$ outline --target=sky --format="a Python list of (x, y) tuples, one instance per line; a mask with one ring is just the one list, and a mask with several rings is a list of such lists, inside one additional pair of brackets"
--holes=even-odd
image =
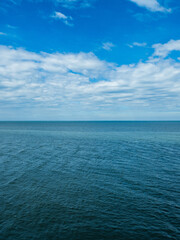
[(180, 1), (174, 0), (0, 0), (0, 120), (35, 120), (73, 120), (180, 120)]

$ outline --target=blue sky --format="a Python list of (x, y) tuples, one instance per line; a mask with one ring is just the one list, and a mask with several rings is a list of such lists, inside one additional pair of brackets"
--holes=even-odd
[(1, 0), (0, 5), (0, 120), (180, 120), (180, 2), (175, 0)]

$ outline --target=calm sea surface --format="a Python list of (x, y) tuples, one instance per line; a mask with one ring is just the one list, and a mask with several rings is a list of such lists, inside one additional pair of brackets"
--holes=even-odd
[(56, 240), (60, 239), (81, 240), (93, 239), (112, 240), (120, 239), (127, 240), (132, 239), (143, 240), (180, 239), (180, 162), (180, 122), (0, 122), (0, 240)]

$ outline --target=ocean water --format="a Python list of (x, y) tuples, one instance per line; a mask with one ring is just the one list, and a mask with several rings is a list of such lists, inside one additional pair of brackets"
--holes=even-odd
[(180, 239), (180, 191), (179, 187), (180, 179), (180, 122), (0, 122), (0, 240), (7, 240), (52, 240), (64, 239), (77, 240), (100, 239), (104, 240), (129, 239), (145, 240)]

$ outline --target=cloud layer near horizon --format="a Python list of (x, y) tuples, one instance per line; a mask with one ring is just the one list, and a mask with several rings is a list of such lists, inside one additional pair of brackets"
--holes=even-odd
[[(64, 107), (73, 108), (74, 105), (78, 105), (79, 109), (84, 108), (92, 109), (103, 108), (119, 109), (124, 107), (129, 108), (136, 106), (138, 108), (164, 109), (165, 111), (172, 110), (176, 111), (180, 105), (180, 62), (171, 59), (155, 58), (151, 57), (148, 61), (135, 64), (118, 66), (118, 65), (101, 60), (92, 53), (65, 54), (57, 53), (33, 53), (21, 48), (16, 49), (8, 46), (0, 46), (0, 101), (6, 103), (6, 106), (22, 106), (26, 107), (31, 106), (38, 108), (42, 107), (52, 107), (59, 108)], [(155, 53), (158, 46), (162, 49), (162, 45), (156, 45)]]

